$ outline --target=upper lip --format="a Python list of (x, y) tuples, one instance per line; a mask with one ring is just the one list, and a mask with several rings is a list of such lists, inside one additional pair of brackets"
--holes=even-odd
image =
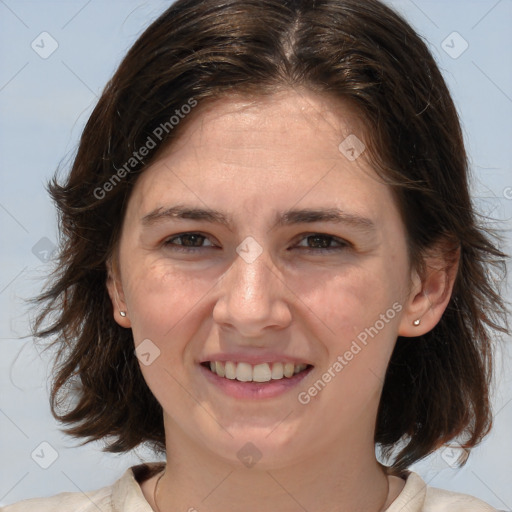
[(231, 361), (232, 362), (244, 362), (253, 365), (268, 363), (292, 363), (296, 365), (303, 364), (311, 365), (310, 362), (303, 358), (281, 354), (268, 352), (264, 352), (256, 354), (240, 353), (228, 353), (224, 352), (220, 353), (212, 354), (201, 359), (200, 364), (212, 361), (225, 362)]

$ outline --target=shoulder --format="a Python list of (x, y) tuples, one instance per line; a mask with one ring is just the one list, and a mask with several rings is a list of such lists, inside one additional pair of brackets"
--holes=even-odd
[(1, 508), (1, 512), (28, 512), (32, 511), (43, 512), (62, 512), (66, 511), (83, 512), (97, 512), (99, 509), (105, 512), (109, 512), (112, 510), (111, 503), (112, 487), (106, 487), (89, 493), (71, 492), (62, 493), (48, 498), (37, 498), (24, 500), (14, 504)]
[(427, 487), (425, 507), (425, 512), (497, 512), (496, 509), (484, 502), (472, 496), (453, 492), (437, 488)]
[(401, 493), (387, 510), (387, 512), (497, 512), (495, 508), (472, 496), (436, 488), (428, 486), (418, 474), (409, 471), (402, 477), (406, 478), (406, 483)]
[(112, 485), (90, 492), (68, 492), (45, 498), (29, 499), (1, 508), (0, 512), (96, 512), (100, 511), (105, 512), (153, 512), (143, 495), (139, 483), (161, 469), (161, 464), (142, 464), (128, 469), (121, 478)]

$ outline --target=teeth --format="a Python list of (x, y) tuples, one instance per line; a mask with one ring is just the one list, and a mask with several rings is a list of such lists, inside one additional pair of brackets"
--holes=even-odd
[(221, 377), (224, 377), (225, 375), (225, 371), (224, 366), (223, 364), (219, 362), (215, 362), (215, 368), (214, 372)]
[(294, 364), (292, 363), (286, 363), (284, 366), (284, 376), (288, 378), (292, 377), (294, 374)]
[(238, 380), (243, 382), (247, 382), (252, 381), (252, 367), (250, 364), (246, 363), (238, 363), (237, 367), (236, 368), (236, 380)]
[(265, 363), (254, 365), (248, 363), (242, 362), (235, 363), (230, 361), (226, 362), (215, 361), (209, 363), (210, 370), (219, 376), (232, 380), (237, 380), (243, 382), (268, 382), (272, 380), (278, 380), (285, 377), (289, 378), (307, 368), (306, 364), (295, 365), (292, 363)]
[(251, 379), (255, 382), (266, 382), (270, 381), (272, 377), (270, 367), (267, 363), (255, 365), (252, 369), (253, 374)]
[(281, 363), (274, 363), (272, 367), (272, 371), (271, 375), (272, 379), (282, 379), (284, 375), (283, 364)]
[[(225, 377), (231, 380), (237, 379), (236, 378), (236, 365), (232, 362), (226, 362), (225, 365)], [(222, 366), (222, 363), (218, 363), (221, 364)]]

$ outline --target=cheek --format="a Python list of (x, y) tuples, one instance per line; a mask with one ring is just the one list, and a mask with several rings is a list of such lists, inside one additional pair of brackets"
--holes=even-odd
[[(191, 403), (183, 383), (187, 382), (187, 371), (192, 359), (185, 354), (190, 351), (190, 340), (203, 337), (197, 334), (199, 329), (205, 328), (204, 319), (209, 313), (208, 293), (212, 286), (211, 276), (186, 274), (165, 264), (137, 266), (129, 275), (126, 294), (135, 345), (143, 347), (145, 352), (150, 354), (149, 364), (145, 364), (143, 358), (139, 357), (141, 370), (145, 380), (154, 395), (161, 404), (167, 404), (165, 410), (174, 410), (179, 417), (180, 412), (190, 411)], [(143, 349), (138, 349), (141, 354)]]
[[(367, 400), (380, 389), (394, 345), (397, 339), (400, 314), (403, 308), (402, 291), (406, 277), (405, 262), (396, 259), (391, 262), (381, 258), (376, 258), (362, 266), (343, 270), (314, 287), (313, 280), (304, 279), (302, 292), (307, 298), (304, 302), (309, 308), (313, 336), (324, 345), (326, 357), (323, 361), (324, 371), (331, 370), (337, 377), (331, 391), (335, 389), (345, 396), (349, 389), (354, 400)], [(337, 368), (331, 368), (337, 362)]]
[(203, 304), (207, 299), (207, 295), (212, 286), (211, 276), (204, 272), (186, 273), (161, 262), (135, 266), (127, 273), (129, 277), (126, 287), (126, 298), (130, 313), (135, 342), (146, 338), (150, 338), (160, 345), (164, 345), (166, 341), (170, 339), (178, 341), (182, 337), (175, 335), (197, 324), (197, 316), (201, 310)]
[(337, 272), (330, 271), (302, 277), (297, 282), (297, 290), (296, 294), (310, 310), (312, 317), (316, 317), (324, 325), (326, 333), (333, 335), (348, 334), (355, 335), (363, 329), (371, 325), (395, 303), (401, 301), (400, 284), (401, 278), (390, 268), (383, 268), (382, 263), (376, 259), (372, 262), (368, 262), (364, 265), (341, 269)]
[(325, 283), (309, 296), (307, 303), (311, 305), (310, 322), (313, 336), (324, 345), (325, 355), (318, 370), (317, 380), (308, 387), (300, 389), (302, 399), (307, 398), (317, 407), (322, 408), (322, 415), (327, 423), (338, 424), (341, 418), (354, 418), (376, 410), (390, 357), (396, 341), (400, 314), (402, 307), (399, 294), (398, 273), (388, 268), (385, 274), (381, 265), (369, 265), (349, 272), (345, 272)]

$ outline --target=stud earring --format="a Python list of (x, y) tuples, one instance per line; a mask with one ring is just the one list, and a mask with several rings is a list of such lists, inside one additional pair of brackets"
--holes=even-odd
[(413, 323), (414, 326), (419, 326), (421, 322), (421, 319), (416, 319)]
[(120, 309), (118, 297), (119, 297), (118, 294), (117, 287), (114, 281), (115, 296), (115, 300), (117, 307), (118, 307), (120, 316), (124, 318), (127, 316), (127, 312)]

